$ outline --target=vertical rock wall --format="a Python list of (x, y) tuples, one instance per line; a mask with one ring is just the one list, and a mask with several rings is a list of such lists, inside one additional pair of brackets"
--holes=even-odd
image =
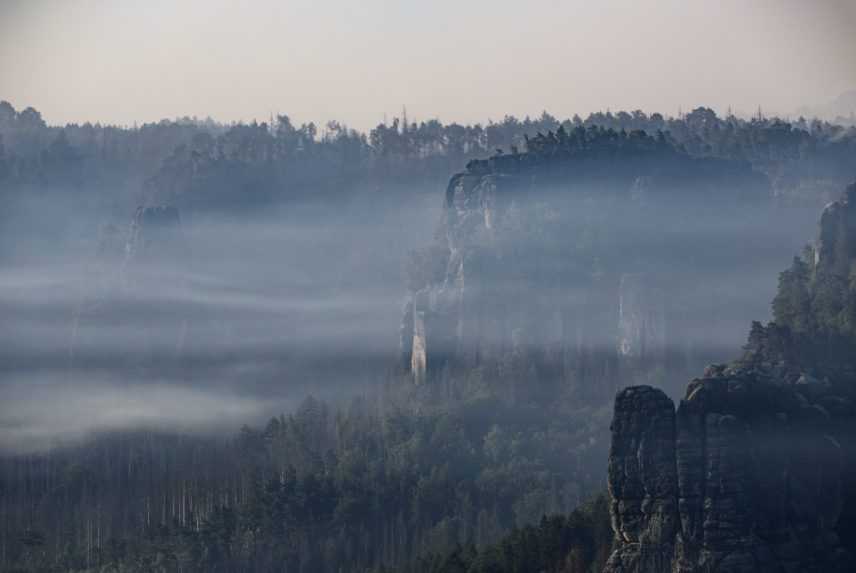
[(649, 571), (653, 573), (670, 570), (677, 525), (677, 483), (675, 459), (675, 412), (673, 403), (661, 390), (641, 386), (629, 388), (619, 394), (616, 400), (615, 414), (611, 429), (613, 437), (610, 452), (608, 485), (611, 498), (611, 517), (619, 548), (612, 556), (608, 566), (611, 571)]
[(616, 398), (609, 469), (609, 487), (616, 548), (605, 571), (612, 572), (703, 572), (846, 571), (851, 558), (837, 536), (836, 525), (844, 504), (842, 489), (844, 454), (823, 402), (841, 399), (825, 392), (816, 392), (810, 397), (789, 387), (772, 385), (747, 370), (710, 370), (705, 378), (694, 381), (676, 412), (660, 390), (645, 386), (626, 388)]
[[(786, 325), (753, 325), (745, 356), (730, 365), (710, 366), (701, 378), (690, 383), (676, 412), (661, 391), (643, 385), (621, 390), (615, 401), (609, 480), (615, 548), (606, 568), (607, 573), (655, 572), (706, 573), (841, 572), (854, 570), (853, 548), (856, 490), (852, 482), (856, 457), (856, 379), (853, 368), (856, 345), (846, 329), (827, 319), (808, 333), (790, 331)], [(856, 186), (850, 187), (842, 201), (827, 207), (822, 217), (811, 288), (819, 288), (827, 298), (822, 309), (852, 307), (855, 294), (845, 289), (830, 291), (827, 286), (848, 277), (856, 264)]]

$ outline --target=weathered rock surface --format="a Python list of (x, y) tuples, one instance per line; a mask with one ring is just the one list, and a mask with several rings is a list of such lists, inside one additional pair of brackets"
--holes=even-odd
[(631, 570), (660, 571), (663, 563), (669, 563), (673, 550), (675, 532), (678, 525), (677, 514), (677, 480), (675, 462), (675, 414), (673, 402), (660, 390), (645, 386), (627, 388), (616, 399), (615, 416), (611, 427), (613, 435), (609, 460), (609, 491), (612, 499), (611, 512), (613, 527), (622, 546), (612, 557), (610, 566), (616, 571)]
[(617, 319), (617, 281), (602, 280), (600, 286), (587, 268), (577, 270), (568, 250), (574, 243), (551, 245), (549, 214), (541, 213), (534, 201), (526, 204), (527, 190), (533, 190), (532, 180), (513, 176), (460, 174), (452, 178), (447, 190), (442, 223), (436, 244), (416, 254), (410, 269), (411, 285), (401, 324), (401, 364), (417, 384), (445, 377), (453, 369), (463, 373), (482, 368), (498, 386), (493, 389), (513, 399), (519, 390), (533, 395), (533, 387), (516, 388), (528, 378), (543, 381), (542, 390), (586, 377), (591, 390), (606, 395), (613, 389)]
[[(824, 330), (816, 330), (809, 340), (781, 325), (754, 323), (745, 355), (734, 363), (709, 367), (701, 378), (691, 381), (676, 411), (661, 391), (645, 386), (629, 387), (616, 396), (608, 477), (616, 548), (606, 567), (606, 572), (744, 572), (851, 571), (853, 559), (854, 447), (856, 431), (856, 377), (852, 373), (856, 342), (837, 334), (838, 354), (826, 353), (820, 362), (810, 356)], [(849, 273), (856, 260), (856, 252), (851, 248), (856, 222), (856, 189), (849, 189), (846, 199), (827, 208), (821, 220), (820, 243), (813, 273), (819, 283), (831, 274)], [(842, 293), (841, 305), (846, 307), (853, 295)]]
[[(671, 293), (654, 279), (661, 267), (673, 274), (693, 275), (695, 262), (691, 257), (677, 258), (661, 247), (679, 242), (682, 252), (692, 252), (700, 238), (695, 225), (709, 217), (739, 219), (741, 205), (761, 203), (769, 190), (745, 166), (689, 160), (679, 154), (641, 155), (628, 163), (609, 162), (608, 156), (582, 154), (579, 159), (556, 160), (548, 166), (517, 155), (475, 163), (451, 178), (446, 190), (442, 220), (434, 245), (415, 253), (408, 267), (409, 289), (400, 329), (400, 365), (418, 386), (447, 387), (453, 378), (457, 395), (483, 390), (464, 386), (475, 370), (491, 381), (493, 393), (513, 399), (563, 395), (593, 403), (607, 403), (622, 379), (663, 381), (664, 375), (678, 372), (671, 381), (676, 391), (690, 373), (710, 359), (699, 357), (681, 328), (689, 321), (681, 314), (693, 287), (672, 286)], [(739, 237), (732, 237), (715, 243), (715, 249), (748, 252)]]
[[(693, 382), (676, 412), (661, 391), (645, 386), (627, 388), (617, 396), (608, 475), (617, 548), (606, 571), (845, 571), (848, 557), (835, 529), (843, 506), (842, 488), (844, 453), (834, 428), (844, 420), (854, 420), (852, 403), (827, 391), (801, 392), (791, 387), (771, 384), (751, 371), (725, 368), (712, 370)], [(822, 404), (832, 402), (840, 407), (836, 420)]]

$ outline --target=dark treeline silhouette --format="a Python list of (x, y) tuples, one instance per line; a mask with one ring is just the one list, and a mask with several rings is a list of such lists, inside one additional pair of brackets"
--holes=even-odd
[(817, 202), (818, 189), (832, 195), (856, 175), (852, 159), (856, 143), (856, 129), (803, 118), (794, 121), (758, 116), (751, 119), (718, 116), (708, 108), (698, 108), (678, 118), (635, 112), (599, 112), (562, 121), (545, 112), (535, 119), (506, 116), (502, 121), (471, 125), (445, 124), (437, 120), (407, 123), (406, 116), (363, 133), (331, 121), (322, 130), (312, 122), (297, 126), (284, 114), (267, 123), (226, 124), (187, 118), (127, 128), (86, 123), (50, 127), (32, 107), (17, 112), (7, 101), (0, 105), (0, 182), (8, 189), (19, 189), (22, 194), (45, 188), (69, 188), (89, 197), (100, 190), (111, 204), (129, 209), (142, 201), (166, 202), (203, 209), (246, 207), (275, 201), (340, 193), (362, 186), (374, 189), (398, 185), (439, 184), (469, 161), (494, 154), (515, 155), (523, 151), (540, 156), (574, 148), (597, 137), (592, 127), (638, 143), (642, 141), (632, 132), (641, 132), (695, 156), (746, 160), (769, 177), (777, 194)]
[(460, 572), (483, 573), (520, 573), (541, 572), (584, 573), (603, 570), (611, 543), (610, 536), (611, 532), (607, 503), (605, 496), (598, 496), (566, 516), (543, 517), (537, 525), (530, 525), (516, 530), (503, 538), (501, 542), (479, 549), (473, 546), (462, 546), (445, 555), (432, 555), (422, 559), (413, 570), (426, 573), (449, 573)]

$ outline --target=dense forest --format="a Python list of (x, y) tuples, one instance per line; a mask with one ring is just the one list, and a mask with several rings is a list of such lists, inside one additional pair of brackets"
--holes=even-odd
[[(447, 412), (416, 416), (403, 412), (380, 415), (367, 400), (355, 400), (347, 410), (338, 411), (310, 397), (292, 414), (272, 419), (264, 428), (247, 428), (228, 440), (148, 432), (98, 436), (78, 447), (0, 460), (3, 570), (63, 571), (82, 570), (107, 571), (356, 571), (387, 567), (419, 570), (460, 546), (486, 547), (499, 542), (506, 531), (539, 522), (544, 515), (568, 514), (603, 484), (596, 469), (603, 462), (581, 445), (597, 420), (583, 410), (566, 419), (545, 419), (536, 408), (513, 409), (490, 399), (459, 405)], [(570, 522), (554, 519), (540, 526), (558, 535), (562, 550), (577, 546), (579, 564), (594, 560), (590, 536), (609, 538), (602, 499), (587, 517), (574, 513)], [(531, 545), (532, 530), (524, 530), (516, 544)], [(503, 559), (520, 560), (516, 547)], [(558, 549), (551, 549), (550, 560), (559, 558)], [(575, 565), (570, 571), (587, 570)]]
[(600, 130), (612, 132), (614, 137), (639, 131), (661, 138), (695, 156), (745, 160), (769, 177), (777, 193), (792, 200), (829, 200), (856, 174), (851, 160), (856, 144), (856, 129), (803, 118), (793, 121), (759, 115), (750, 119), (717, 116), (710, 108), (699, 108), (679, 117), (633, 112), (597, 112), (586, 117), (560, 120), (545, 112), (536, 119), (507, 116), (501, 121), (470, 125), (444, 124), (437, 120), (410, 122), (405, 114), (364, 134), (332, 121), (322, 128), (310, 122), (296, 126), (283, 114), (264, 123), (225, 125), (206, 119), (185, 118), (132, 127), (81, 125), (49, 126), (32, 107), (17, 111), (6, 101), (0, 104), (0, 180), (6, 188), (22, 193), (59, 188), (75, 190), (80, 199), (99, 197), (111, 207), (129, 209), (142, 202), (167, 203), (199, 209), (245, 208), (274, 201), (334, 195), (362, 186), (384, 189), (400, 186), (439, 185), (471, 159), (526, 151), (538, 156), (554, 154), (556, 148), (577, 146)]
[[(237, 363), (239, 343), (253, 345), (249, 357), (269, 370), (226, 369), (246, 395), (260, 387), (271, 405), (285, 390), (305, 396), (314, 385), (325, 392), (259, 421), (258, 411), (239, 432), (176, 431), (170, 424), (98, 428), (54, 447), (12, 448), (0, 456), (0, 571), (330, 571), (497, 572), (602, 570), (612, 542), (605, 490), (609, 427), (613, 393), (643, 370), (647, 380), (679, 379), (709, 355), (687, 343), (665, 358), (641, 364), (657, 343), (664, 299), (683, 304), (668, 317), (671, 337), (689, 340), (715, 322), (690, 313), (692, 297), (742, 300), (745, 283), (734, 279), (800, 241), (805, 208), (813, 213), (856, 176), (856, 128), (801, 119), (719, 117), (707, 107), (676, 117), (610, 111), (561, 120), (550, 115), (470, 125), (410, 121), (405, 114), (364, 134), (337, 123), (296, 125), (283, 114), (263, 123), (231, 124), (187, 118), (131, 127), (84, 125), (49, 126), (36, 110), (0, 104), (0, 185), (7, 208), (0, 215), (0, 262), (16, 263), (46, 251), (72, 267), (84, 266), (98, 296), (71, 294), (48, 308), (63, 329), (51, 363), (17, 350), (18, 336), (5, 331), (0, 372), (6, 380), (52, 366), (63, 373), (59, 390), (116, 366), (66, 339), (89, 328), (122, 342), (122, 324), (143, 316), (155, 349), (166, 331), (180, 341), (164, 356), (132, 345), (129, 353), (145, 356), (120, 370), (120, 393), (179, 374), (206, 389), (220, 383), (204, 364)], [(164, 217), (197, 243), (170, 261), (198, 282), (246, 272), (274, 293), (269, 298), (288, 299), (277, 281), (288, 272), (302, 279), (301, 294), (331, 288), (338, 297), (359, 298), (361, 286), (383, 284), (372, 296), (392, 298), (379, 335), (362, 315), (326, 327), (347, 337), (315, 336), (304, 314), (281, 316), (263, 295), (241, 303), (245, 315), (194, 299), (191, 313), (154, 291), (188, 296), (174, 274), (145, 278), (144, 255), (160, 263), (182, 233), (151, 230), (151, 218)], [(781, 277), (773, 318), (793, 331), (850, 341), (854, 331), (852, 280), (814, 270), (809, 252)], [(419, 360), (424, 328), (469, 315), (485, 318), (474, 345), (447, 359), (432, 346)], [(26, 305), (0, 301), (36, 346), (55, 342), (26, 321)], [(296, 225), (310, 203), (316, 234), (270, 240), (271, 231)], [(561, 349), (541, 343), (548, 315), (561, 315)], [(644, 285), (643, 271), (673, 280), (672, 291)], [(204, 276), (197, 260), (243, 262)], [(555, 291), (584, 292), (573, 308), (555, 304)], [(222, 280), (215, 300), (231, 304), (238, 287)], [(124, 298), (103, 297), (103, 277), (112, 275)], [(93, 265), (67, 256), (79, 237)], [(460, 292), (459, 316), (436, 302)], [(225, 215), (237, 223), (201, 233), (214, 217)], [(394, 348), (400, 298), (406, 292), (399, 349)], [(290, 352), (316, 359), (311, 368), (281, 358)], [(59, 409), (73, 410), (60, 393), (46, 395)], [(274, 214), (272, 226), (254, 226), (260, 213)], [(379, 239), (369, 244), (356, 237), (370, 227)], [(453, 339), (468, 323), (462, 320), (447, 329)], [(331, 370), (342, 386), (321, 386)], [(6, 290), (26, 291), (31, 283), (22, 279)], [(11, 412), (10, 432), (27, 413)], [(461, 285), (482, 285), (472, 300)], [(733, 288), (704, 291), (716, 279)], [(384, 352), (367, 358), (366, 340)], [(490, 347), (491, 328), (504, 339)], [(283, 349), (294, 338), (305, 346)]]

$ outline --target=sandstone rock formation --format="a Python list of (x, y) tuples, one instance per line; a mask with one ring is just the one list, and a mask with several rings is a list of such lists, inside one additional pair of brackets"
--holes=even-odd
[(611, 561), (616, 570), (661, 571), (669, 563), (674, 550), (674, 537), (678, 526), (677, 509), (677, 479), (675, 461), (675, 413), (672, 401), (660, 390), (644, 386), (628, 388), (618, 396), (612, 429), (613, 435), (609, 461), (609, 488), (612, 498), (611, 516), (619, 547)]
[[(673, 255), (667, 247), (679, 242), (680, 253), (692, 253), (699, 235), (695, 225), (725, 217), (739, 221), (742, 206), (759, 203), (768, 191), (751, 172), (736, 164), (691, 160), (671, 152), (638, 155), (619, 164), (584, 150), (583, 157), (542, 161), (530, 153), (471, 163), (467, 171), (453, 176), (446, 189), (442, 221), (434, 244), (414, 254), (408, 268), (409, 290), (400, 328), (400, 365), (416, 385), (449, 389), (458, 396), (482, 391), (481, 380), (490, 379), (491, 392), (512, 399), (564, 394), (590, 402), (606, 402), (623, 379), (664, 381), (665, 373), (674, 374), (675, 387), (694, 369), (711, 360), (696, 357), (689, 338), (682, 334), (682, 309), (692, 288), (682, 288), (677, 280), (666, 281), (670, 292), (655, 280), (660, 269), (690, 277), (697, 269), (693, 256)], [(748, 247), (738, 237), (729, 235), (714, 248), (738, 250), (748, 258)]]
[[(689, 385), (677, 409), (661, 391), (647, 386), (628, 387), (616, 397), (609, 465), (609, 486), (615, 545), (606, 572), (708, 572), (853, 571), (854, 473), (856, 422), (856, 340), (834, 321), (824, 324), (820, 316), (810, 334), (793, 331), (788, 324), (753, 325), (745, 355), (730, 365), (711, 366)], [(813, 301), (827, 281), (856, 267), (853, 237), (856, 230), (856, 185), (841, 202), (828, 206), (823, 215), (809, 296)], [(839, 292), (838, 306), (847, 309), (856, 298), (853, 288)], [(823, 359), (818, 361), (815, 348), (823, 347)]]
[[(625, 388), (617, 397), (609, 469), (609, 483), (617, 547), (606, 570), (620, 572), (772, 571), (845, 571), (849, 559), (835, 529), (844, 504), (842, 489), (844, 454), (835, 428), (845, 420), (854, 421), (853, 403), (823, 387), (799, 389), (771, 382), (749, 369), (712, 367), (703, 378), (693, 381), (676, 414), (670, 400), (658, 390), (646, 386)], [(833, 415), (826, 406), (836, 407)]]
[(448, 186), (442, 223), (437, 244), (414, 255), (410, 270), (411, 288), (401, 325), (401, 364), (417, 384), (447, 376), (450, 370), (471, 371), (485, 368), (509, 398), (515, 395), (514, 381), (536, 376), (545, 386), (575, 379), (586, 370), (593, 387), (602, 382), (601, 392), (611, 392), (615, 357), (617, 281), (603, 281), (601, 288), (591, 288), (600, 280), (587, 269), (571, 268), (582, 264), (565, 251), (569, 245), (549, 246), (550, 239), (537, 236), (541, 232), (554, 233), (548, 214), (535, 212), (541, 207), (526, 201), (526, 190), (532, 187), (528, 180), (510, 176), (462, 174), (454, 177)]

